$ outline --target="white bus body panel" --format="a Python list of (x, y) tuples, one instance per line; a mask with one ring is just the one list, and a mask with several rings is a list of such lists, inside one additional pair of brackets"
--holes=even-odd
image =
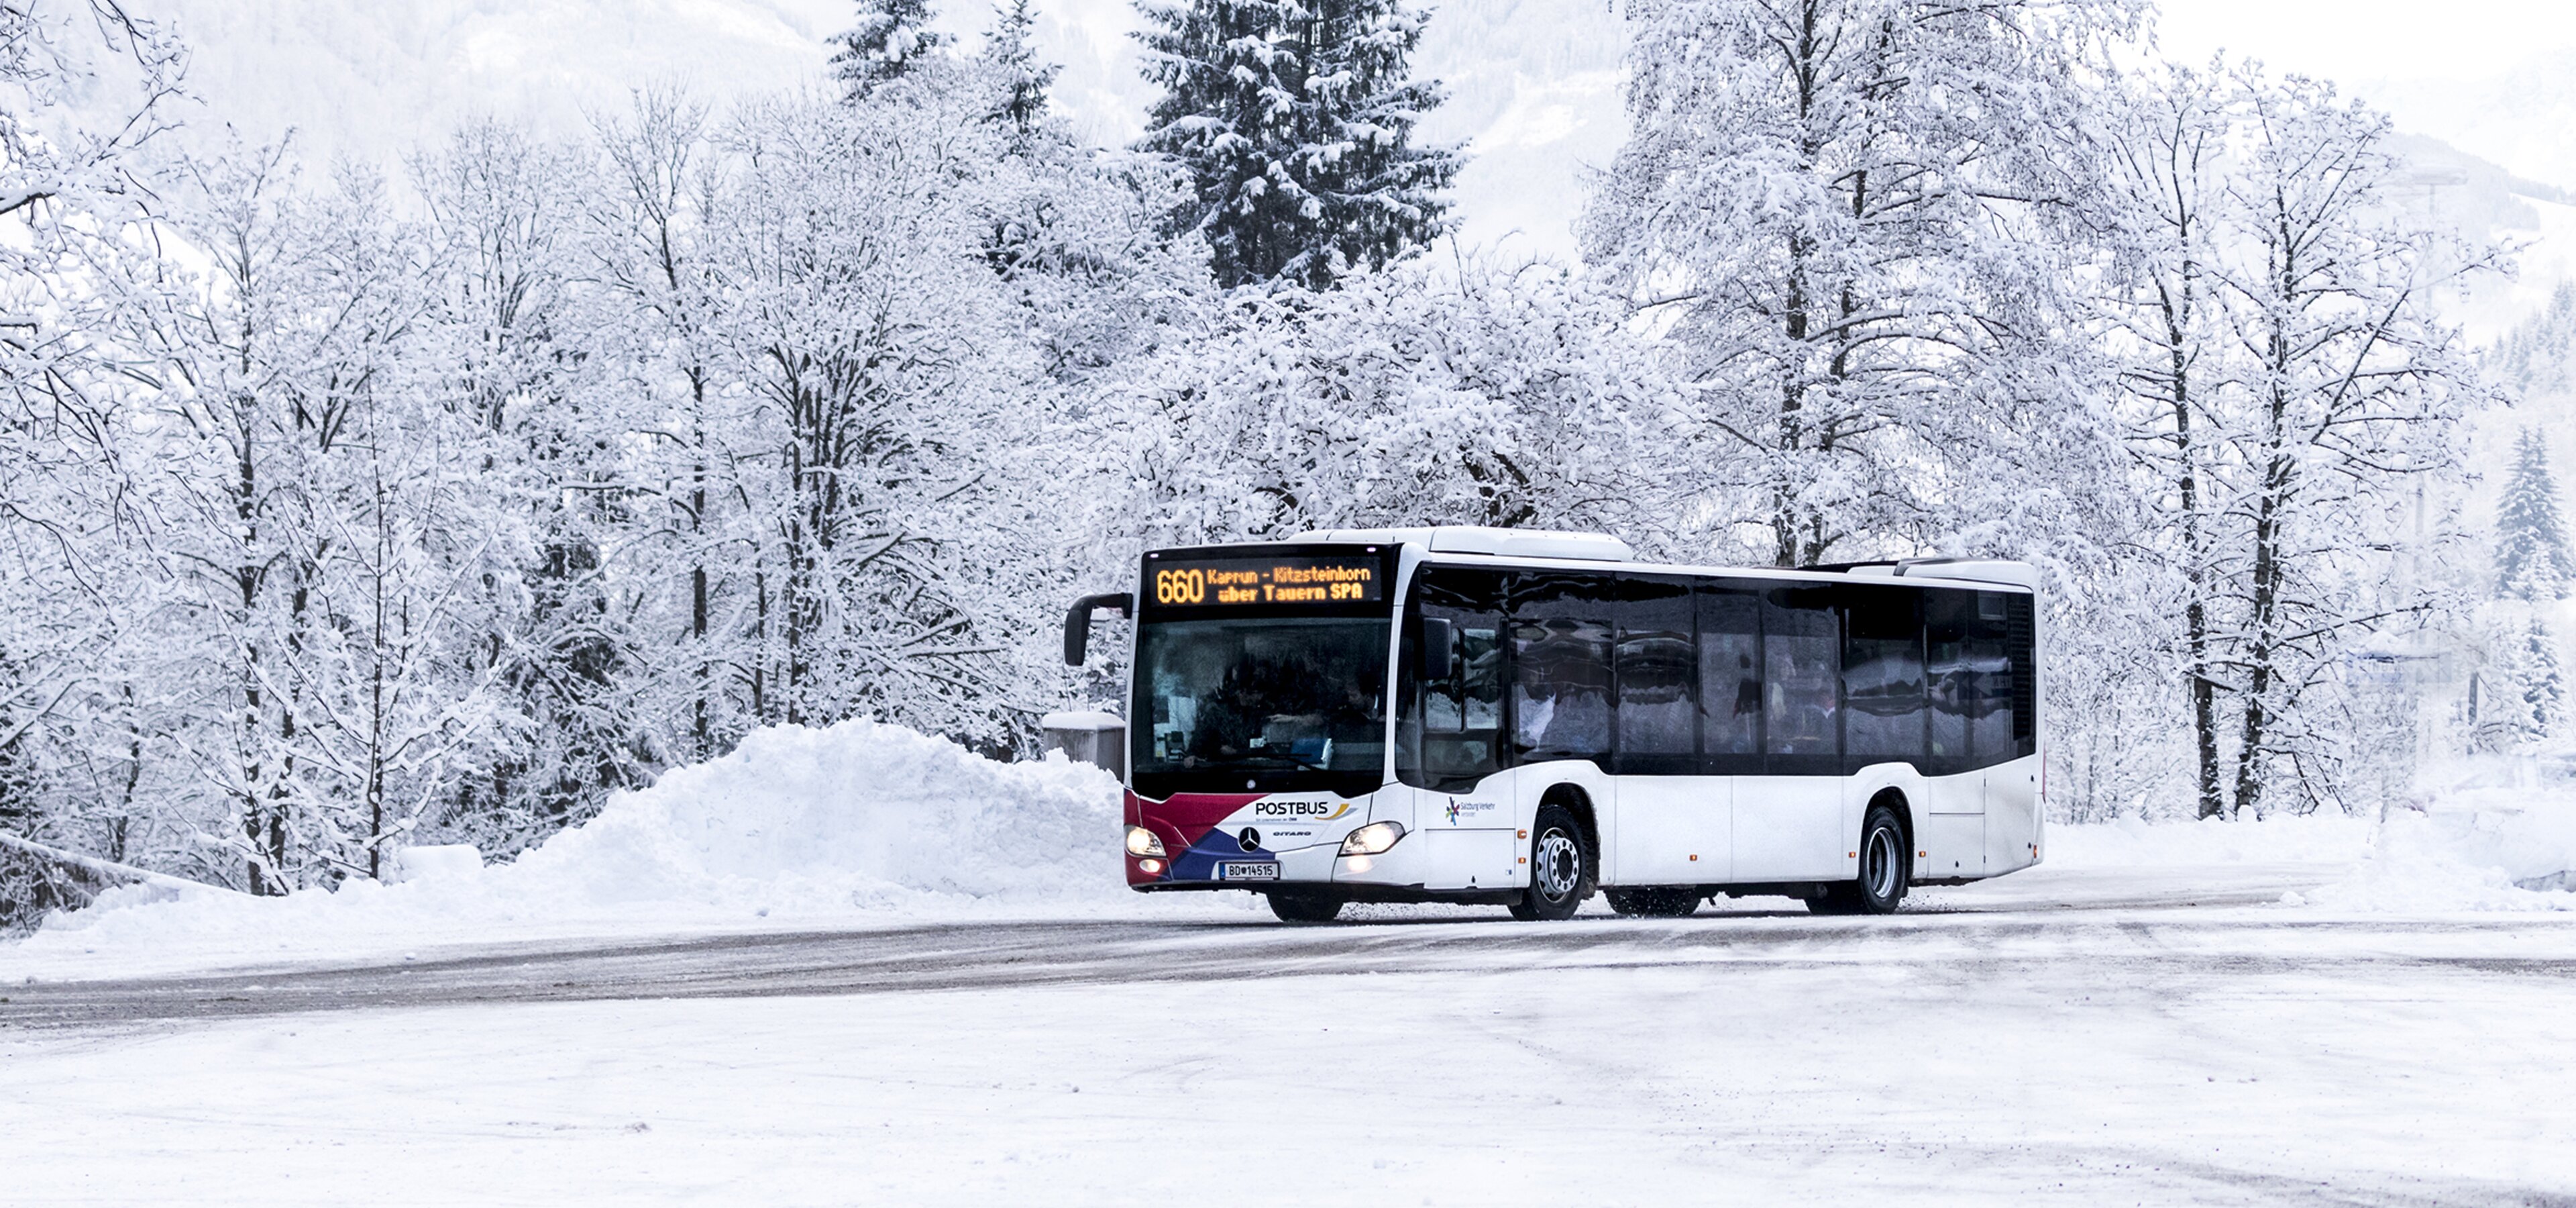
[(2040, 756), (2031, 756), (1985, 770), (1984, 788), (1986, 823), (1986, 875), (1996, 875), (2037, 864), (2044, 854), (2040, 789)]
[(1671, 775), (1626, 777), (1618, 781), (1617, 869), (1623, 885), (1690, 885), (1720, 883), (1733, 879), (1733, 778), (1722, 776)]
[(1858, 821), (1844, 801), (1853, 778), (1841, 776), (1762, 775), (1733, 777), (1733, 880), (1746, 883), (1844, 879), (1852, 875), (1843, 853), (1851, 848), (1847, 836), (1857, 836)]

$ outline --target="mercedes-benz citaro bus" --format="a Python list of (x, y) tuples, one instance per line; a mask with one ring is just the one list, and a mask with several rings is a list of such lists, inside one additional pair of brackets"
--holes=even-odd
[(2034, 865), (2043, 857), (2037, 573), (2024, 563), (1925, 559), (1800, 569), (1719, 569), (1639, 564), (1617, 538), (1556, 532), (1443, 527), (1309, 532), (1284, 543), (1156, 550), (1143, 556), (1139, 591), (1084, 598), (1067, 617), (1066, 659), (1081, 663), (1095, 609), (1132, 616), (1124, 859), (1127, 881), (1137, 891), (1251, 890), (1287, 922), (1330, 921), (1351, 901), (1492, 903), (1524, 919), (1566, 918), (1599, 888), (1618, 913), (1684, 916), (1715, 895), (1791, 895), (1821, 914), (1892, 912), (1913, 885), (1961, 883)]

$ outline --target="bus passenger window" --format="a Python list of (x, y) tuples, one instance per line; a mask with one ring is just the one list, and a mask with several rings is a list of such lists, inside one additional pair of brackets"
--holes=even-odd
[(1763, 618), (1766, 770), (1776, 773), (1838, 773), (1840, 756), (1839, 703), (1840, 624), (1824, 590), (1782, 587), (1767, 592)]
[(1920, 761), (1924, 755), (1926, 740), (1923, 633), (1916, 589), (1867, 585), (1844, 588), (1845, 636), (1843, 654), (1844, 744), (1851, 768), (1886, 760)]
[(1691, 588), (1687, 581), (1623, 576), (1615, 653), (1617, 693), (1617, 771), (1626, 774), (1683, 774), (1697, 772), (1694, 624)]
[(1926, 772), (1938, 776), (1970, 771), (1984, 764), (1971, 741), (1971, 725), (1979, 699), (1983, 677), (1998, 669), (1982, 661), (1979, 651), (1972, 644), (1976, 626), (1977, 592), (1936, 588), (1926, 592), (1926, 685), (1930, 708), (1930, 730)]
[(1609, 577), (1556, 574), (1525, 574), (1517, 577), (1512, 590), (1512, 656), (1517, 672), (1513, 689), (1515, 746), (1524, 760), (1607, 758), (1611, 744), (1612, 628), (1609, 619), (1617, 582)]
[(1703, 584), (1698, 593), (1698, 650), (1702, 738), (1705, 772), (1719, 776), (1761, 773), (1761, 726), (1764, 702), (1760, 663), (1759, 595), (1752, 590)]

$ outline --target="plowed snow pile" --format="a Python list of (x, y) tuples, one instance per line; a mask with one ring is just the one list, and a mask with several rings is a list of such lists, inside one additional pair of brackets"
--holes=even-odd
[(667, 773), (647, 789), (614, 795), (598, 816), (508, 863), (386, 886), (364, 881), (267, 900), (220, 892), (113, 891), (89, 909), (55, 915), (21, 946), (0, 949), (0, 980), (30, 970), (113, 969), (126, 972), (307, 957), (372, 955), (446, 943), (775, 927), (784, 922), (1119, 914), (1139, 909), (1121, 881), (1117, 859), (1118, 784), (1107, 772), (1054, 757), (1043, 763), (999, 763), (902, 727), (853, 720), (827, 729), (775, 728), (753, 733), (729, 756)]
[(2576, 815), (2576, 784), (2559, 779), (2537, 761), (2482, 756), (2435, 766), (2424, 774), (2420, 809), (2395, 812), (2379, 825), (2372, 844), (2349, 877), (2316, 893), (2315, 903), (2330, 908), (2399, 912), (2465, 910), (2576, 911)]

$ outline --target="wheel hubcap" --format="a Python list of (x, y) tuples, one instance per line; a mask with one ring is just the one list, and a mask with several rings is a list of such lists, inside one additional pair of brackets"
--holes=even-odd
[(1872, 832), (1867, 851), (1866, 883), (1872, 899), (1885, 901), (1894, 896), (1898, 873), (1896, 837), (1890, 829), (1882, 827)]
[(1538, 885), (1542, 895), (1552, 900), (1561, 900), (1574, 893), (1580, 874), (1579, 852), (1572, 837), (1559, 830), (1552, 829), (1543, 834), (1537, 845), (1537, 865)]

